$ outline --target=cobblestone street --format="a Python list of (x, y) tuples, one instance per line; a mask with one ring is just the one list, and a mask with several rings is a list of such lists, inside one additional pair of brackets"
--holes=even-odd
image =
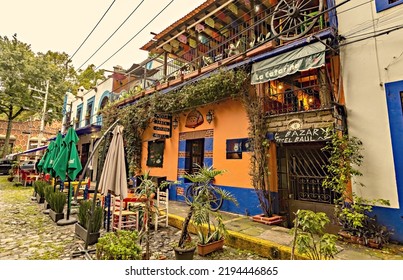
[[(39, 204), (31, 198), (33, 191), (33, 187), (14, 187), (12, 183), (8, 183), (5, 176), (0, 176), (0, 183), (0, 231), (0, 260), (56, 260), (85, 259), (84, 254), (74, 258), (72, 257), (72, 253), (80, 250), (80, 245), (85, 244), (74, 234), (74, 225), (60, 226), (53, 222), (48, 215), (43, 213), (43, 204)], [(179, 238), (179, 230), (172, 227), (158, 229), (156, 234), (151, 229), (151, 259), (175, 259), (172, 246)], [(249, 252), (240, 251), (230, 247), (224, 247), (223, 252), (215, 253), (205, 257), (201, 257), (195, 254), (194, 259), (224, 259), (228, 260), (237, 259), (263, 259), (260, 257)], [(95, 253), (91, 256), (95, 259)], [(88, 247), (91, 249), (96, 245)]]

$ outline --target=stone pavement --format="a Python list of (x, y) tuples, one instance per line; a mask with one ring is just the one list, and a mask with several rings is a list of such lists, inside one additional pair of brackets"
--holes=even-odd
[[(73, 258), (72, 253), (78, 251), (84, 243), (75, 236), (74, 225), (58, 226), (51, 220), (49, 216), (43, 213), (43, 205), (31, 200), (31, 196), (33, 191), (32, 187), (13, 187), (7, 182), (5, 176), (0, 176), (0, 260), (45, 260), (49, 259), (58, 260), (84, 259), (84, 255)], [(268, 226), (251, 221), (250, 217), (226, 213), (222, 213), (230, 235), (226, 238), (226, 245), (223, 251), (202, 257), (195, 254), (195, 259), (249, 260), (268, 259), (289, 259), (291, 250), (290, 246), (292, 238), (288, 229), (277, 226)], [(151, 241), (152, 259), (174, 259), (174, 253), (172, 249), (172, 244), (176, 243), (179, 238), (181, 224), (188, 210), (188, 206), (180, 202), (170, 201), (169, 228), (159, 227), (157, 233), (151, 232)], [(340, 252), (336, 255), (336, 259), (349, 260), (369, 260), (390, 259), (403, 260), (403, 247), (389, 243), (383, 250), (371, 249), (363, 246), (346, 243), (339, 243)], [(106, 232), (102, 230), (101, 235)], [(88, 248), (93, 249), (94, 245)]]
[[(85, 259), (85, 255), (81, 254), (76, 257), (72, 257), (72, 253), (80, 251), (85, 243), (74, 234), (74, 225), (59, 226), (50, 219), (49, 215), (43, 213), (43, 204), (39, 204), (31, 198), (33, 191), (33, 187), (12, 187), (12, 184), (8, 183), (5, 176), (0, 176), (0, 260), (58, 260)], [(159, 227), (157, 234), (151, 229), (151, 259), (175, 259), (174, 252), (171, 246), (179, 240), (180, 230), (174, 227)], [(202, 260), (207, 259), (242, 260), (246, 259), (250, 260), (265, 259), (265, 258), (249, 252), (239, 250), (226, 246), (222, 252), (212, 254), (206, 257), (202, 257), (195, 254), (194, 258)], [(92, 245), (87, 249), (94, 249), (96, 245)], [(91, 254), (92, 259), (96, 259), (95, 254)], [(105, 230), (102, 230), (101, 235), (105, 234)], [(76, 218), (73, 213), (71, 217)]]

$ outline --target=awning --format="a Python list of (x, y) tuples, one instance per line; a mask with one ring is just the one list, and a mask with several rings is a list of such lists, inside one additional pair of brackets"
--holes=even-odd
[(82, 135), (91, 134), (95, 132), (96, 132), (100, 131), (102, 126), (100, 125), (90, 124), (92, 125), (87, 125), (87, 126), (76, 129), (76, 132), (78, 136)]
[(252, 67), (252, 74), (251, 83), (252, 85), (266, 82), (271, 80), (275, 80), (294, 73), (320, 67), (325, 65), (325, 54), (326, 46), (321, 42), (317, 42), (282, 54), (281, 54), (253, 64)]
[(46, 149), (48, 146), (49, 145), (44, 145), (46, 146), (43, 146), (31, 149), (25, 151), (12, 154), (7, 155), (7, 158), (13, 157), (19, 155), (32, 153), (42, 150)]

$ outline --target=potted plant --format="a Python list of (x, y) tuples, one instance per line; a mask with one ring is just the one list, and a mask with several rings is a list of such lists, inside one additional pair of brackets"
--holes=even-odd
[(99, 238), (98, 242), (96, 245), (96, 255), (98, 260), (138, 260), (142, 259), (142, 249), (138, 242), (139, 238), (138, 233), (136, 230), (133, 231), (119, 230), (118, 231), (106, 233), (103, 237)]
[[(217, 222), (217, 226), (211, 221), (207, 221), (207, 227), (201, 224), (199, 224), (195, 221), (199, 242), (198, 240), (197, 247), (197, 251), (199, 255), (204, 256), (210, 253), (214, 252), (223, 248), (225, 237), (227, 232), (221, 216), (218, 212), (214, 215)], [(213, 224), (213, 227), (210, 225)]]
[(50, 209), (50, 195), (54, 192), (54, 188), (50, 185), (45, 185), (44, 190), (44, 200), (45, 198), (44, 205), (44, 209), (46, 210)]
[(67, 195), (65, 193), (58, 191), (54, 192), (53, 192), (49, 195), (50, 203), (50, 207), (49, 215), (54, 222), (56, 222), (64, 218), (64, 213), (63, 211), (66, 204)]
[(45, 197), (45, 186), (48, 185), (46, 182), (42, 181), (36, 181), (33, 183), (36, 196), (37, 202), (41, 204), (42, 203), (44, 203)]
[(141, 182), (137, 189), (137, 194), (142, 202), (143, 206), (140, 211), (141, 215), (139, 213), (141, 228), (139, 232), (138, 237), (140, 241), (144, 241), (145, 245), (145, 254), (144, 259), (149, 259), (151, 255), (150, 248), (150, 234), (149, 219), (144, 219), (144, 217), (153, 217), (155, 212), (159, 212), (156, 205), (153, 204), (153, 200), (156, 194), (158, 188), (164, 188), (168, 187), (172, 183), (165, 181), (161, 182), (159, 186), (156, 185), (149, 175), (148, 170), (144, 175), (140, 177)]
[[(89, 200), (84, 200), (80, 202), (78, 213), (78, 223), (75, 224), (75, 231), (76, 235), (82, 239), (83, 241), (87, 242), (87, 236), (88, 238), (88, 245), (91, 245), (97, 243), (100, 236), (100, 230), (102, 225), (103, 217), (103, 211), (102, 207), (97, 205), (94, 210), (94, 212), (91, 225), (88, 224), (88, 220), (89, 216), (88, 214), (90, 211), (92, 202)], [(89, 225), (91, 229), (89, 233), (87, 233)]]
[[(189, 253), (193, 259), (193, 256), (196, 246), (192, 247), (189, 243), (189, 224), (191, 220), (196, 227), (196, 231), (199, 238), (198, 246), (201, 248), (197, 251), (203, 255), (213, 252), (215, 250), (222, 248), (226, 231), (219, 211), (213, 208), (212, 204), (215, 197), (213, 191), (224, 200), (232, 201), (236, 204), (238, 203), (231, 193), (216, 187), (212, 188), (212, 183), (216, 176), (223, 174), (226, 170), (215, 170), (212, 166), (208, 167), (206, 166), (200, 167), (199, 165), (199, 171), (192, 174), (185, 174), (183, 177), (194, 183), (192, 200), (185, 196), (186, 201), (190, 206), (188, 213), (182, 226), (182, 230), (178, 245), (174, 247), (175, 254), (177, 258), (185, 253)], [(212, 244), (213, 242), (216, 246), (218, 242), (218, 248), (212, 249), (205, 249), (206, 245)], [(217, 225), (216, 226), (214, 220), (216, 220)]]

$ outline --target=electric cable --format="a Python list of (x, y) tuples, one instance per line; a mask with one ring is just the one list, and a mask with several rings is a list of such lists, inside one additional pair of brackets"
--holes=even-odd
[(83, 63), (82, 64), (78, 69), (80, 69), (104, 46), (116, 33), (127, 21), (135, 12), (142, 4), (145, 1), (143, 0), (142, 0), (128, 16), (111, 35), (107, 38), (95, 52)]
[(101, 18), (97, 23), (95, 26), (87, 36), (85, 39), (73, 54), (69, 59), (71, 60), (75, 55), (81, 48), (87, 40), (92, 34), (97, 27), (114, 4), (116, 0), (113, 0), (113, 1)]
[(150, 24), (166, 9), (175, 1), (173, 0), (171, 0), (159, 13), (155, 16), (142, 28), (131, 38), (121, 47), (114, 53), (97, 67), (95, 70), (99, 69), (100, 67), (108, 61), (125, 47), (139, 34)]

